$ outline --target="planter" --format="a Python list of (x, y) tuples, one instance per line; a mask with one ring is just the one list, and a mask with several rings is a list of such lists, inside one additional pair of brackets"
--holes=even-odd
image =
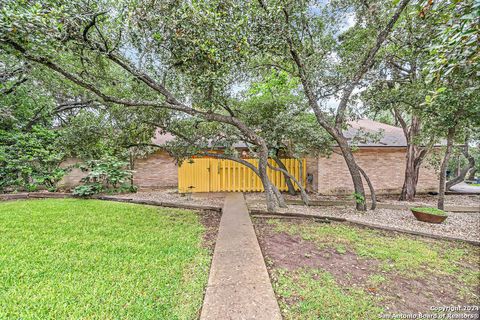
[(445, 215), (440, 215), (428, 213), (413, 209), (411, 209), (412, 212), (416, 219), (423, 222), (434, 223), (439, 224), (443, 222), (449, 216)]

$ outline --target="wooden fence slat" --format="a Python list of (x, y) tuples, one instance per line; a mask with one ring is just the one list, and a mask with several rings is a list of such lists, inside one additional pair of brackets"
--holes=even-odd
[[(221, 191), (228, 192), (248, 192), (263, 191), (263, 185), (259, 177), (249, 168), (237, 162), (230, 160), (207, 158), (194, 158), (196, 159), (186, 160), (178, 169), (178, 188), (179, 192), (217, 192)], [(295, 178), (300, 180), (300, 171), (302, 174), (302, 184), (306, 185), (306, 164), (305, 159), (301, 162), (296, 159), (287, 158), (281, 160), (287, 169)], [(283, 173), (272, 169), (268, 168), (267, 173), (272, 182), (279, 190), (284, 191), (288, 190)], [(253, 165), (258, 166), (258, 159), (244, 159)], [(273, 166), (278, 167), (276, 163), (273, 159), (268, 159), (269, 163)], [(296, 183), (294, 188), (298, 189)], [(193, 188), (188, 187), (193, 186)]]

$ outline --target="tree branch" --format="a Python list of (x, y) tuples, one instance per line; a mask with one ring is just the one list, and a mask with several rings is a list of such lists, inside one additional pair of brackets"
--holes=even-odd
[(25, 78), (21, 78), (21, 79), (13, 83), (10, 87), (10, 88), (3, 90), (0, 92), (0, 96), (5, 96), (14, 92), (18, 86), (19, 86), (28, 80), (26, 77)]
[(335, 120), (335, 125), (339, 130), (344, 122), (345, 118), (345, 113), (348, 101), (353, 91), (367, 71), (372, 67), (374, 63), (374, 59), (380, 48), (393, 28), (398, 19), (410, 0), (402, 0), (400, 4), (397, 7), (393, 15), (385, 27), (378, 35), (374, 46), (371, 48), (361, 64), (360, 63), (360, 67), (354, 75), (351, 82), (345, 89), (337, 109), (337, 114)]
[[(38, 57), (27, 52), (27, 50), (17, 43), (9, 39), (1, 41), (23, 55), (26, 59), (43, 65), (55, 71), (74, 83), (93, 93), (105, 102), (108, 102), (133, 107), (151, 107), (167, 109), (178, 111), (191, 115), (197, 115), (207, 120), (220, 122), (232, 125), (236, 127), (252, 141), (259, 145), (262, 144), (261, 138), (254, 133), (242, 122), (236, 118), (208, 111), (200, 111), (185, 105), (176, 100), (171, 93), (153, 81), (148, 75), (140, 73), (137, 74), (139, 78), (152, 88), (154, 88), (167, 98), (165, 102), (155, 101), (140, 101), (115, 98), (104, 93), (94, 85), (85, 81), (76, 75), (65, 70), (55, 63), (44, 57)], [(130, 70), (129, 64), (123, 63), (125, 70)], [(115, 58), (120, 63), (122, 63), (120, 60)], [(136, 72), (132, 68), (131, 72)]]
[(268, 163), (268, 167), (273, 170), (281, 172), (286, 175), (297, 184), (300, 190), (302, 198), (302, 200), (304, 203), (304, 204), (308, 206), (309, 202), (308, 195), (307, 195), (303, 186), (293, 175), (286, 170), (282, 169), (283, 168), (276, 167)]
[(401, 115), (397, 108), (394, 107), (392, 108), (394, 116), (397, 121), (401, 126), (405, 136), (408, 141), (409, 139), (409, 133), (408, 126), (406, 122)]

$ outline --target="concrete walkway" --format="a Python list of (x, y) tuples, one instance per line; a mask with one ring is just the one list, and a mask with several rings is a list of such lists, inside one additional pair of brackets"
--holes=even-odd
[(454, 192), (466, 193), (479, 194), (480, 194), (480, 186), (473, 186), (464, 182), (462, 182), (452, 187), (451, 188), (450, 190)]
[(239, 193), (233, 193), (226, 196), (211, 268), (204, 302), (200, 319), (263, 319), (268, 320), (281, 319), (280, 311), (271, 284), (270, 280), (248, 211), (243, 194)]

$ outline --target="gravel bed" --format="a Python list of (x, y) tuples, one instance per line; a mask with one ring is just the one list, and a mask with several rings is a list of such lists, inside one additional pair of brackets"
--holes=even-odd
[[(287, 208), (279, 208), (278, 213), (297, 213), (306, 214), (314, 216), (328, 216), (344, 218), (389, 227), (393, 227), (412, 231), (428, 233), (435, 235), (455, 237), (467, 240), (480, 240), (480, 213), (456, 213), (450, 212), (448, 218), (441, 224), (432, 224), (418, 221), (409, 210), (387, 209), (378, 209), (361, 213), (357, 211), (352, 207), (330, 207), (309, 207), (298, 205), (291, 205)], [(257, 209), (266, 210), (266, 206), (263, 202), (249, 201), (248, 205), (250, 209)]]
[[(278, 213), (299, 213), (313, 215), (338, 217), (357, 220), (358, 221), (392, 227), (444, 236), (452, 236), (468, 240), (480, 240), (480, 213), (458, 213), (450, 212), (446, 221), (441, 224), (431, 224), (417, 221), (409, 210), (389, 209), (379, 209), (362, 213), (357, 212), (352, 206), (335, 206), (309, 207), (298, 205), (291, 205), (287, 208), (279, 208)], [(140, 200), (151, 200), (177, 203), (181, 204), (198, 205), (223, 206), (224, 194), (218, 193), (194, 193), (190, 196), (179, 194), (176, 188), (119, 195), (119, 197)], [(447, 196), (447, 205), (478, 205), (478, 195), (472, 196)], [(266, 210), (263, 193), (245, 193), (248, 206), (252, 208)], [(415, 205), (434, 205), (436, 200), (434, 196), (418, 197)], [(312, 195), (310, 199), (327, 200), (339, 200), (339, 197), (329, 197)], [(289, 195), (285, 195), (285, 199), (300, 199)], [(395, 203), (394, 197), (390, 199), (382, 198), (391, 203)]]
[[(417, 196), (415, 200), (411, 202), (399, 201), (398, 196), (386, 195), (384, 196), (379, 196), (378, 201), (382, 203), (399, 204), (409, 204), (431, 206), (437, 206), (437, 196), (431, 195), (421, 195)], [(445, 206), (465, 206), (480, 207), (480, 194), (473, 194), (471, 195), (445, 195)]]
[[(424, 194), (426, 195), (418, 195), (415, 200), (410, 202), (398, 200), (398, 195), (377, 195), (377, 203), (397, 204), (402, 205), (429, 206), (436, 206), (437, 202), (437, 196)], [(471, 195), (445, 195), (445, 206), (463, 206), (480, 207), (480, 194), (473, 194)], [(337, 196), (327, 195), (309, 194), (309, 200), (340, 200), (353, 201), (350, 196)], [(247, 201), (264, 201), (265, 197), (263, 193), (245, 193)], [(300, 195), (292, 196), (288, 194), (284, 194), (284, 198), (287, 200), (301, 200)]]
[(132, 193), (117, 195), (116, 196), (120, 198), (127, 198), (137, 200), (149, 200), (175, 203), (193, 205), (219, 206), (222, 207), (224, 200), (224, 194), (205, 194), (201, 193), (188, 195), (178, 193), (176, 187), (171, 189), (167, 189), (145, 192), (141, 191), (136, 193)]

